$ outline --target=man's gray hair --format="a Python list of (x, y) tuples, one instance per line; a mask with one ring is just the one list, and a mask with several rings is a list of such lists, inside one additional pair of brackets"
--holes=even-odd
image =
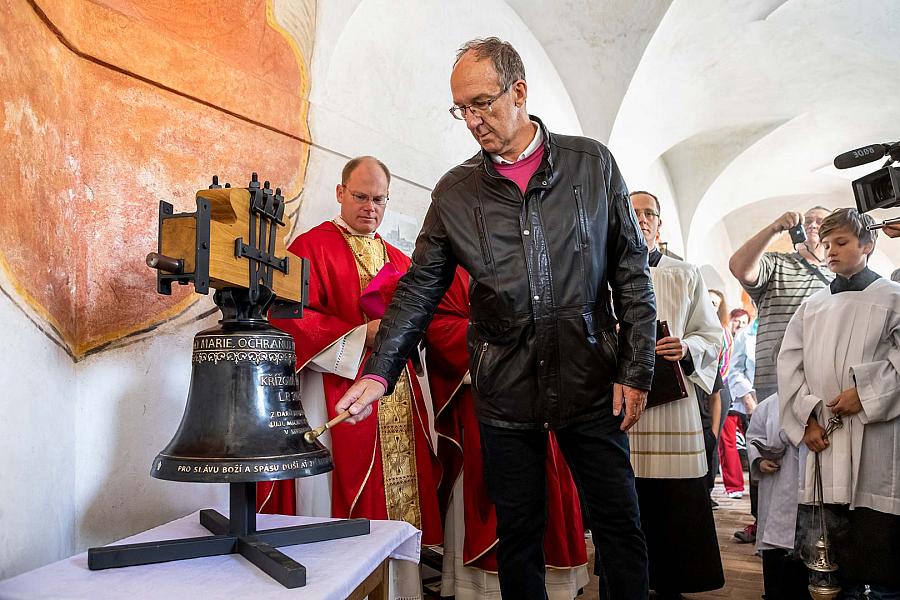
[(462, 45), (457, 52), (454, 68), (465, 54), (472, 52), (477, 61), (490, 58), (499, 77), (499, 82), (503, 90), (507, 90), (518, 80), (525, 80), (525, 70), (520, 56), (511, 44), (496, 37), (489, 37), (485, 38), (477, 38), (469, 41)]

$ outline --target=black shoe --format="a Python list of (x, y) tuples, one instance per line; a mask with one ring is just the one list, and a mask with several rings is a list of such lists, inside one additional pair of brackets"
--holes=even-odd
[(734, 532), (733, 536), (737, 541), (739, 543), (756, 543), (757, 524), (753, 523), (746, 526), (741, 530)]
[(719, 503), (714, 500), (715, 499), (710, 498), (710, 503), (712, 510), (716, 510), (720, 507)]

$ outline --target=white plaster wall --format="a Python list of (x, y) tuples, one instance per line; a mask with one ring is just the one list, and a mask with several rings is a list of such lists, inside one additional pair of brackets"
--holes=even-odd
[(0, 319), (4, 332), (0, 349), (0, 500), (0, 580), (69, 555), (75, 550), (75, 503), (72, 492), (76, 476), (75, 443), (77, 397), (74, 366), (68, 355), (41, 332), (5, 293), (0, 293)]
[(462, 122), (452, 119), (447, 110), (452, 103), (448, 82), (456, 50), (463, 42), (478, 36), (497, 35), (513, 44), (523, 57), (529, 89), (528, 110), (541, 117), (554, 132), (578, 134), (582, 133), (572, 102), (544, 50), (518, 16), (504, 1), (492, 0), (448, 3), (407, 0), (351, 0), (319, 3), (312, 69), (310, 128), (316, 147), (311, 155), (299, 232), (335, 214), (333, 189), (346, 158), (369, 153), (384, 161), (395, 175), (388, 212), (420, 221), (429, 203), (430, 189), (445, 171), (479, 151), (476, 143)]
[(531, 29), (546, 50), (570, 92), (585, 134), (606, 143), (625, 92), (650, 40), (673, 0), (556, 0), (548, 11), (548, 2), (541, 0), (507, 0)]
[[(77, 364), (78, 399), (75, 421), (77, 436), (74, 496), (76, 520), (76, 550), (107, 543), (160, 524), (202, 508), (227, 508), (228, 486), (224, 484), (199, 484), (165, 481), (151, 478), (150, 471), (155, 456), (171, 440), (181, 421), (191, 376), (191, 351), (193, 334), (214, 325), (220, 314), (216, 314), (201, 321), (188, 320), (163, 327), (159, 333), (139, 342), (92, 356)], [(211, 306), (211, 300), (203, 298), (202, 306)]]
[(323, 221), (331, 219), (339, 213), (339, 206), (336, 200), (335, 187), (340, 182), (341, 170), (347, 159), (340, 155), (317, 148), (312, 148), (309, 155), (306, 178), (302, 195), (300, 208), (296, 216), (295, 234), (301, 233)]
[[(814, 0), (760, 0), (752, 3), (735, 0), (676, 0), (666, 12), (633, 73), (610, 136), (610, 146), (625, 166), (647, 164), (664, 155), (668, 163), (688, 243), (687, 254), (697, 261), (704, 249), (691, 245), (704, 243), (704, 231), (734, 210), (776, 196), (806, 194), (844, 197), (837, 205), (853, 205), (851, 189), (828, 165), (837, 153), (875, 141), (896, 139), (890, 128), (900, 119), (898, 104), (883, 101), (898, 84), (891, 72), (896, 66), (899, 5), (865, 0), (854, 2), (818, 2)], [(732, 238), (741, 242), (754, 234), (750, 228), (742, 228)]]
[(227, 485), (170, 483), (149, 477), (153, 458), (171, 439), (181, 420), (189, 384), (192, 335), (215, 324), (218, 315), (196, 320), (212, 303), (206, 298), (182, 316), (147, 336), (76, 363), (40, 329), (6, 294), (0, 294), (0, 320), (6, 332), (0, 354), (0, 411), (0, 576), (0, 580), (66, 557), (95, 545), (102, 545), (203, 508), (226, 508)]
[(882, 242), (882, 249), (877, 248), (872, 254), (868, 262), (868, 266), (877, 273), (886, 278), (890, 278), (891, 274), (896, 267), (894, 262), (891, 258), (887, 256), (883, 250), (884, 242), (887, 238), (883, 236), (878, 240)]
[[(725, 294), (726, 302), (730, 308), (736, 308), (741, 306), (741, 286), (729, 271), (728, 262), (737, 247), (732, 244), (728, 231), (724, 224), (720, 221), (715, 224), (705, 231), (694, 234), (701, 238), (702, 242), (696, 246), (702, 248), (702, 254), (698, 257), (691, 256), (687, 259), (699, 265), (703, 265), (704, 276), (708, 287), (717, 288)], [(711, 271), (715, 273), (715, 277), (711, 275)]]

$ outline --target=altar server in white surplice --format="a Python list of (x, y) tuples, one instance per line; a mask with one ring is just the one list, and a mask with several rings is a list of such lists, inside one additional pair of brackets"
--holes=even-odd
[[(829, 286), (809, 297), (790, 320), (778, 359), (778, 379), (782, 426), (793, 443), (801, 447), (800, 502), (807, 505), (813, 502), (815, 452), (821, 457), (824, 503), (836, 524), (832, 544), (844, 592), (869, 585), (874, 592), (900, 594), (900, 417), (900, 287), (867, 268), (867, 258), (874, 249), (875, 234), (864, 227), (874, 220), (851, 209), (839, 209), (824, 220), (820, 229), (829, 268), (838, 275)], [(844, 425), (825, 439), (822, 432), (833, 415), (840, 416)], [(801, 506), (801, 528), (804, 522)]]
[(725, 584), (710, 502), (704, 476), (707, 468), (701, 419), (694, 384), (708, 393), (712, 392), (718, 370), (718, 358), (723, 346), (723, 332), (709, 299), (707, 289), (697, 266), (662, 255), (658, 247), (658, 234), (661, 223), (658, 199), (648, 192), (632, 192), (631, 200), (639, 225), (648, 245), (650, 266), (657, 303), (657, 318), (668, 322), (670, 337), (657, 340), (656, 353), (671, 361), (680, 361), (687, 377), (687, 398), (646, 409), (640, 420), (629, 432), (632, 464), (635, 472), (642, 527), (647, 539), (649, 558), (650, 586), (661, 597), (678, 597), (679, 593), (707, 591), (720, 588)]

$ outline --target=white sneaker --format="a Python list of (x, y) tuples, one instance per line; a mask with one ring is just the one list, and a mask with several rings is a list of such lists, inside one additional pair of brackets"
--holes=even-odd
[(743, 495), (743, 491), (733, 491), (735, 492), (731, 492), (727, 493), (727, 496), (732, 499), (742, 499)]

